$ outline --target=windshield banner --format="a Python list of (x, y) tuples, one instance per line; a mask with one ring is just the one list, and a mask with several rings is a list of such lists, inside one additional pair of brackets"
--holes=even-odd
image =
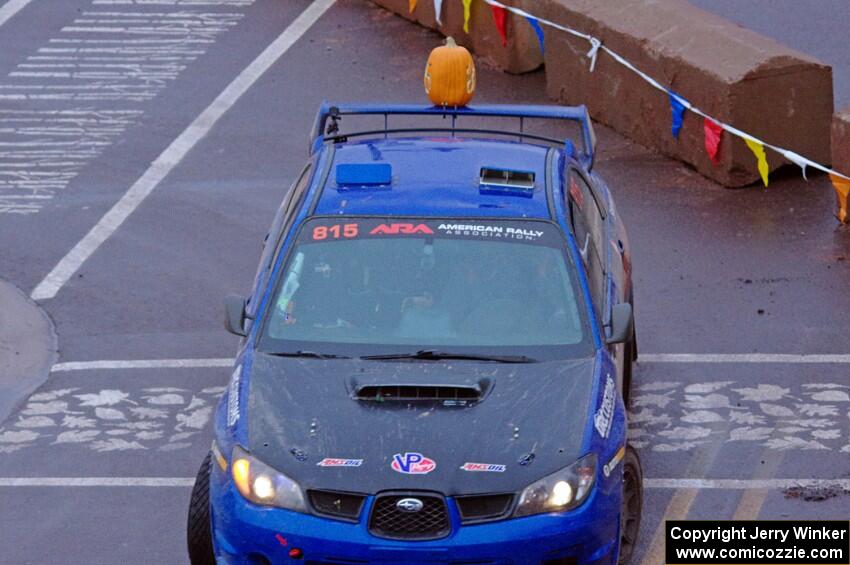
[(561, 247), (563, 242), (558, 229), (548, 222), (531, 220), (508, 220), (488, 219), (484, 220), (452, 219), (363, 218), (316, 218), (308, 222), (301, 234), (300, 239), (302, 243), (312, 242), (372, 238), (401, 237), (464, 239), (488, 239), (536, 244), (554, 247)]

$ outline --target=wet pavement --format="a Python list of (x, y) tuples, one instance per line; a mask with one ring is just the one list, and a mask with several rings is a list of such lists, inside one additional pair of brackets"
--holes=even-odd
[[(210, 442), (210, 413), (229, 373), (226, 360), (235, 352), (236, 340), (221, 329), (222, 297), (229, 292), (247, 292), (272, 215), (306, 159), (308, 130), (320, 100), (424, 102), (420, 69), (439, 37), (364, 2), (340, 0), (248, 90), (55, 296), (40, 303), (56, 327), (60, 363), (35, 393), (20, 400), (13, 414), (0, 425), (0, 540), (8, 563), (185, 563), (185, 517), (191, 481)], [(787, 357), (748, 357), (710, 363), (706, 357), (666, 357), (661, 354), (847, 354), (850, 231), (836, 224), (832, 189), (822, 175), (803, 181), (795, 169), (773, 175), (770, 188), (723, 189), (683, 165), (639, 147), (601, 126), (597, 169), (610, 185), (629, 230), (633, 253), (640, 360), (630, 433), (641, 454), (648, 483), (641, 546), (634, 562), (659, 563), (655, 535), (664, 517), (845, 518), (849, 497), (829, 485), (850, 477), (850, 385), (846, 363), (801, 363)], [(0, 28), (0, 203), (0, 276), (28, 294), (210, 102), (309, 4), (305, 1), (205, 0), (152, 4), (99, 0), (45, 0), (29, 5)], [(516, 78), (479, 66), (479, 102), (546, 103), (542, 71)], [(208, 367), (93, 367), (77, 361), (197, 359)], [(781, 482), (822, 478), (834, 496), (820, 497)], [(19, 478), (68, 478), (56, 486), (24, 486)], [(85, 486), (91, 478), (121, 479), (115, 486)], [(165, 486), (144, 483), (150, 477), (175, 479)]]
[(692, 4), (774, 39), (783, 44), (813, 56), (833, 67), (835, 108), (842, 108), (850, 104), (850, 40), (844, 30), (844, 23), (850, 19), (850, 4), (842, 0), (821, 0), (806, 2), (791, 0), (750, 0), (743, 2), (736, 0), (687, 0)]

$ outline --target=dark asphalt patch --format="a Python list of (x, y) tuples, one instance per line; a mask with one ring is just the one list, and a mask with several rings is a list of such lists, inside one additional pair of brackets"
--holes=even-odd
[(809, 486), (797, 486), (785, 489), (784, 493), (785, 499), (800, 499), (808, 502), (813, 501), (818, 502), (834, 498), (841, 496), (850, 495), (850, 489), (846, 489), (839, 485), (830, 485)]

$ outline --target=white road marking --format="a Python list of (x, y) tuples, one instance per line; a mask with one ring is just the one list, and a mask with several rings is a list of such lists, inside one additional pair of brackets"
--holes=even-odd
[(838, 487), (850, 491), (850, 479), (725, 479), (675, 478), (666, 479), (662, 478), (656, 479), (644, 478), (644, 488), (658, 489), (739, 490), (762, 489), (785, 489), (795, 487)]
[(15, 418), (7, 421), (5, 426), (0, 428), (0, 457), (33, 447), (86, 450), (100, 453), (117, 451), (140, 450), (173, 451), (191, 447), (194, 440), (208, 425), (215, 406), (226, 386), (207, 386), (199, 390), (171, 387), (154, 386), (137, 391), (126, 391), (118, 389), (88, 389), (77, 387), (41, 391), (31, 396)]
[[(244, 13), (189, 9), (167, 12), (86, 11), (74, 20), (74, 25), (62, 27), (58, 36), (49, 40), (50, 47), (43, 47), (20, 63), (0, 83), (0, 101), (49, 103), (54, 109), (0, 111), (0, 213), (23, 215), (38, 213), (57, 193), (65, 188), (90, 161), (96, 158), (143, 115), (143, 110), (135, 108), (100, 110), (90, 105), (95, 102), (143, 103), (155, 98), (213, 43), (219, 35), (238, 24)], [(82, 105), (75, 109), (66, 107), (66, 101)], [(195, 7), (202, 5), (224, 6), (220, 3), (197, 3)]]
[(701, 354), (675, 353), (659, 353), (655, 354), (639, 354), (638, 363), (747, 363), (826, 364), (845, 364), (850, 363), (850, 354), (790, 354), (768, 353), (730, 354)]
[[(43, 202), (53, 198), (54, 193), (62, 189), (72, 180), (88, 161), (97, 157), (142, 114), (142, 110), (104, 110), (82, 109), (46, 110), (20, 110), (0, 109), (0, 213), (24, 214), (38, 212)], [(0, 100), (4, 97), (0, 89)]]
[(0, 27), (4, 24), (22, 9), (32, 1), (30, 0), (10, 0), (0, 7)]
[[(850, 355), (836, 354), (814, 354), (810, 355), (782, 354), (680, 354), (658, 353), (656, 354), (640, 354), (640, 361), (648, 363), (698, 364), (703, 363), (766, 363), (798, 363), (802, 364), (813, 363), (850, 363)], [(52, 372), (105, 369), (121, 369), (223, 367), (231, 366), (234, 359), (224, 358), (198, 358), (194, 359), (123, 360), (105, 360), (66, 362), (54, 364)], [(692, 387), (703, 386), (706, 390), (688, 389), (687, 393), (708, 392), (714, 389), (732, 384), (732, 380), (721, 383), (708, 383), (689, 386)], [(667, 386), (660, 388), (676, 388), (680, 383), (666, 383)], [(644, 391), (652, 390), (653, 384), (640, 387)], [(770, 388), (773, 385), (758, 385)], [(835, 392), (829, 394), (835, 397)]]
[(843, 416), (845, 408), (850, 407), (850, 395), (844, 390), (850, 386), (837, 382), (819, 382), (791, 383), (787, 388), (773, 384), (727, 381), (689, 383), (685, 382), (651, 381), (642, 383), (634, 389), (629, 418), (629, 437), (633, 447), (659, 452), (690, 451), (704, 444), (720, 444), (735, 443), (745, 448), (754, 444), (775, 451), (798, 450), (814, 450), (850, 453), (850, 423)]
[[(683, 488), (701, 490), (738, 490), (761, 489), (784, 489), (796, 487), (837, 487), (850, 491), (850, 479), (728, 479), (644, 478), (644, 489), (678, 489)], [(0, 487), (192, 487), (195, 479), (189, 477), (0, 477)]]
[(234, 359), (230, 358), (207, 358), (205, 359), (167, 359), (145, 360), (106, 360), (65, 362), (54, 364), (50, 372), (59, 372), (89, 370), (132, 369), (186, 368), (232, 367)]
[(33, 290), (31, 296), (32, 300), (43, 300), (53, 298), (82, 265), (118, 228), (198, 142), (209, 132), (223, 114), (236, 103), (239, 98), (334, 4), (335, 0), (316, 0), (306, 9), (253, 61), (234, 79), (204, 111), (171, 143), (124, 195), (73, 248)]
[(192, 487), (194, 483), (194, 478), (166, 477), (9, 477), (0, 479), (0, 487)]

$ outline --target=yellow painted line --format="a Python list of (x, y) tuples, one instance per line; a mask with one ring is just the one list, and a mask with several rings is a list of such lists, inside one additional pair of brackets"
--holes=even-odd
[(668, 520), (677, 520), (686, 519), (698, 491), (697, 489), (680, 489), (675, 492), (668, 505), (660, 523), (656, 530), (648, 550), (641, 561), (641, 565), (661, 565), (665, 563), (665, 522)]
[(758, 518), (760, 511), (769, 491), (766, 489), (755, 489), (751, 490), (746, 490), (740, 500), (732, 519), (735, 520), (754, 520)]
[[(733, 517), (736, 520), (754, 520), (758, 518), (762, 507), (769, 493), (769, 489), (764, 487), (759, 488), (753, 488), (745, 490), (739, 502)], [(762, 463), (756, 470), (753, 476), (754, 480), (765, 480), (774, 477), (782, 459), (782, 454), (771, 450), (763, 449), (760, 459)]]

